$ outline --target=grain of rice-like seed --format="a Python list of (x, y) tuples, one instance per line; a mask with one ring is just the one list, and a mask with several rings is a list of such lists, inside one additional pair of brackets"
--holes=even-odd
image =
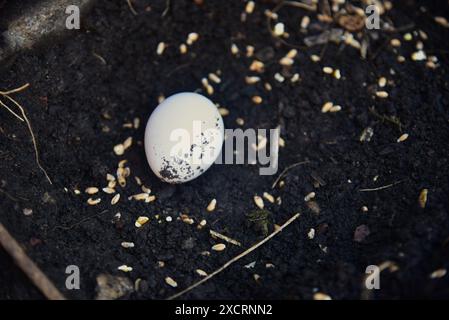
[(181, 54), (186, 54), (188, 50), (187, 45), (183, 43), (179, 46), (179, 50)]
[(377, 97), (382, 98), (387, 98), (389, 96), (388, 92), (384, 91), (377, 91), (376, 94)]
[(307, 27), (308, 27), (310, 23), (310, 19), (309, 16), (304, 16), (301, 20), (300, 25), (301, 29), (307, 29)]
[(402, 134), (397, 140), (397, 143), (403, 142), (403, 141), (407, 140), (407, 139), (409, 135), (406, 133)]
[(279, 141), (278, 142), (280, 147), (285, 147), (285, 140), (281, 137), (279, 137)]
[(165, 262), (163, 261), (158, 261), (157, 263), (159, 268), (161, 268), (165, 267)]
[(149, 203), (154, 201), (156, 200), (156, 196), (155, 195), (151, 195), (149, 196), (145, 199), (145, 203)]
[(426, 188), (421, 190), (418, 201), (421, 208), (425, 208), (427, 202), (428, 192), (428, 188), (427, 190)]
[(415, 46), (417, 50), (423, 50), (424, 46), (424, 45), (422, 41), (418, 41), (416, 44), (416, 46)]
[(125, 159), (120, 161), (119, 160), (118, 167), (119, 168), (124, 168), (124, 166), (127, 162), (127, 160)]
[(449, 28), (449, 22), (445, 17), (439, 16), (435, 16), (437, 17), (434, 17), (435, 22), (442, 26), (446, 28)]
[(74, 189), (74, 193), (77, 195), (81, 194), (81, 191), (77, 189)]
[(337, 112), (341, 111), (342, 107), (339, 105), (335, 105), (331, 107), (329, 111), (330, 112)]
[(401, 45), (401, 43), (399, 39), (391, 39), (390, 42), (391, 46), (396, 47), (400, 47)]
[(170, 277), (168, 275), (165, 279), (165, 281), (169, 286), (174, 287), (174, 288), (178, 286), (176, 281)]
[(289, 66), (293, 65), (294, 61), (292, 58), (286, 57), (284, 57), (280, 59), (279, 64), (283, 65), (284, 66)]
[(386, 86), (387, 82), (387, 79), (384, 77), (380, 77), (378, 80), (378, 86), (382, 88)]
[(308, 202), (309, 201), (313, 199), (314, 197), (315, 199), (316, 194), (315, 192), (311, 192), (309, 193), (304, 197), (304, 201)]
[(101, 202), (101, 198), (95, 198), (97, 199), (89, 198), (87, 201), (88, 204), (91, 205), (96, 205)]
[(106, 180), (109, 181), (114, 181), (116, 180), (115, 176), (109, 173), (106, 175)]
[(206, 209), (209, 212), (211, 212), (215, 210), (217, 202), (217, 201), (215, 198), (211, 200)]
[(201, 228), (205, 226), (206, 226), (207, 222), (205, 219), (202, 219), (199, 224), (199, 228), (200, 226)]
[(115, 193), (115, 189), (107, 187), (106, 187), (102, 189), (102, 191), (108, 194), (112, 194)]
[(160, 42), (157, 46), (157, 50), (156, 51), (157, 55), (162, 55), (166, 47), (165, 43), (164, 42)]
[(339, 69), (335, 69), (337, 70), (334, 70), (333, 74), (334, 78), (338, 79), (337, 80), (341, 79), (341, 73)]
[(248, 58), (253, 56), (255, 50), (254, 46), (248, 45), (246, 47), (246, 55)]
[(367, 206), (362, 206), (361, 210), (363, 211), (361, 212), (368, 212), (369, 210)]
[(158, 102), (159, 104), (163, 102), (165, 100), (165, 96), (162, 94), (161, 93), (158, 97)]
[(245, 12), (248, 14), (252, 14), (254, 10), (255, 6), (255, 5), (254, 1), (250, 1), (246, 4), (245, 8)]
[(291, 49), (286, 55), (285, 57), (292, 59), (294, 59), (297, 55), (298, 51), (295, 49)]
[(271, 19), (276, 20), (278, 19), (278, 14), (268, 9), (267, 8), (264, 12), (265, 16)]
[(400, 63), (402, 63), (406, 61), (405, 57), (401, 55), (397, 57), (397, 61)]
[(270, 194), (266, 192), (263, 193), (263, 198), (264, 198), (269, 201), (269, 202), (274, 203), (275, 201), (274, 197)]
[(333, 103), (331, 102), (328, 102), (324, 103), (321, 109), (322, 114), (323, 113), (326, 113), (330, 111), (333, 106)]
[(87, 189), (86, 187), (85, 193), (90, 194), (88, 195), (92, 195), (98, 193), (99, 189), (96, 187), (88, 187)]
[(405, 33), (403, 37), (405, 41), (411, 41), (413, 38), (412, 34), (410, 33)]
[(311, 228), (308, 233), (308, 235), (307, 233), (309, 239), (311, 240), (314, 239), (315, 235), (315, 229), (313, 228)]
[(141, 227), (149, 221), (149, 218), (145, 216), (140, 216), (140, 218), (139, 216), (135, 222), (135, 227), (139, 228)]
[(427, 57), (424, 51), (420, 50), (415, 52), (411, 55), (412, 60), (415, 61), (421, 61), (426, 60)]
[(255, 281), (261, 280), (259, 279), (261, 278), (260, 275), (256, 274), (255, 274), (254, 273), (253, 277)]
[(334, 71), (334, 69), (330, 67), (323, 67), (323, 69), (322, 69), (324, 73), (328, 74), (332, 74)]
[(272, 87), (270, 83), (266, 82), (265, 84), (264, 82), (264, 87), (266, 91), (271, 91), (272, 89)]
[(198, 40), (199, 36), (199, 34), (198, 33), (192, 32), (193, 33), (189, 33), (187, 37), (186, 43), (189, 45), (191, 45)]
[(253, 199), (254, 201), (254, 202), (259, 209), (264, 209), (264, 202), (262, 198), (261, 197), (256, 195), (256, 197), (255, 195)]
[(131, 147), (133, 141), (132, 137), (129, 137), (124, 141), (123, 146), (125, 150), (129, 148), (130, 147)]
[(171, 216), (167, 216), (165, 220), (167, 221), (165, 222), (172, 222), (172, 220), (173, 220)]
[(300, 79), (300, 75), (297, 73), (295, 73), (290, 80), (292, 83), (298, 82)]
[(32, 215), (33, 211), (32, 209), (28, 208), (24, 208), (23, 210), (23, 214), (26, 216), (28, 216)]
[(196, 273), (201, 276), (204, 277), (206, 277), (208, 274), (204, 271), (200, 269), (196, 269)]
[(111, 205), (113, 205), (117, 204), (120, 198), (120, 194), (119, 193), (115, 195), (111, 200)]
[(217, 244), (213, 245), (211, 249), (214, 251), (223, 251), (226, 247), (226, 245), (222, 243)]
[(123, 145), (124, 144), (119, 144), (115, 145), (113, 149), (115, 154), (119, 156), (120, 156), (124, 154), (125, 149)]
[(259, 72), (259, 73), (263, 72), (264, 68), (264, 63), (258, 60), (254, 60), (251, 64), (249, 68), (250, 71)]
[(116, 187), (117, 183), (117, 182), (116, 180), (112, 180), (108, 182), (108, 188), (114, 189)]
[(283, 23), (280, 22), (278, 23), (274, 26), (274, 30), (273, 31), (274, 35), (278, 36), (282, 36), (285, 32), (285, 27)]
[(146, 187), (147, 186), (142, 185), (141, 188), (141, 190), (145, 193), (149, 194), (151, 193), (151, 189)]
[(210, 80), (218, 84), (221, 83), (221, 79), (214, 73), (209, 73), (209, 75), (208, 76)]
[(130, 272), (134, 269), (133, 268), (126, 265), (122, 265), (117, 268), (117, 269), (124, 272)]
[(221, 116), (228, 116), (230, 112), (229, 111), (227, 108), (221, 107), (222, 108), (218, 108), (218, 110)]
[(237, 55), (239, 52), (239, 50), (236, 44), (233, 43), (231, 46), (231, 52), (233, 55)]
[(281, 83), (282, 83), (286, 80), (285, 79), (280, 73), (275, 73), (274, 78), (275, 80)]
[(252, 102), (256, 104), (261, 104), (263, 101), (262, 97), (258, 96), (253, 96), (252, 98)]
[(190, 225), (194, 223), (194, 220), (191, 218), (186, 214), (181, 214), (181, 216), (180, 217), (183, 222), (187, 224), (191, 224)]
[(429, 276), (431, 279), (435, 279), (444, 277), (447, 273), (447, 270), (443, 268), (439, 269), (438, 269), (432, 272)]
[(133, 248), (135, 246), (133, 242), (122, 242), (121, 245), (123, 248)]
[(320, 56), (316, 55), (311, 55), (310, 57), (313, 62), (319, 62), (321, 60)]
[(245, 123), (243, 118), (237, 118), (236, 121), (237, 124), (241, 126), (245, 125), (243, 124)]
[(274, 264), (270, 263), (266, 263), (265, 266), (267, 269), (272, 268), (276, 267), (275, 266)]
[(140, 119), (137, 117), (136, 116), (133, 120), (133, 125), (134, 129), (138, 129), (140, 126)]
[(332, 300), (332, 298), (328, 295), (324, 293), (320, 292), (318, 292), (314, 294), (313, 299), (316, 300)]
[(245, 78), (245, 82), (248, 84), (254, 84), (260, 81), (260, 77), (254, 76), (246, 76)]
[(142, 185), (142, 181), (141, 180), (138, 176), (136, 176), (134, 177), (136, 182), (138, 185)]

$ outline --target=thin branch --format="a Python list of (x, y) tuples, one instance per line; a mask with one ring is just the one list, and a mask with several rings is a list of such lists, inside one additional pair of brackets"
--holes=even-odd
[(138, 15), (137, 11), (134, 9), (132, 2), (132, 0), (127, 0), (127, 5), (128, 3), (129, 8), (133, 15)]
[(10, 234), (0, 222), (0, 244), (9, 254), (20, 268), (44, 295), (48, 300), (65, 300), (65, 298), (55, 286), (31, 259), (26, 254), (20, 245)]
[(177, 298), (192, 290), (198, 286), (209, 280), (222, 271), (229, 267), (230, 265), (239, 260), (261, 246), (282, 231), (286, 227), (300, 217), (300, 213), (297, 213), (293, 216), (278, 229), (268, 236), (237, 256), (230, 260), (221, 267), (199, 281), (190, 286), (184, 290), (176, 294), (169, 297), (168, 300), (172, 300)]
[(274, 182), (272, 185), (272, 188), (273, 190), (281, 178), (285, 175), (285, 173), (291, 169), (292, 169), (300, 165), (302, 165), (310, 162), (308, 161), (305, 161), (301, 162), (295, 163), (291, 165), (284, 169)]
[(368, 192), (381, 190), (389, 188), (402, 182), (403, 181), (399, 181), (397, 182), (383, 186), (376, 188), (359, 189), (360, 192)]

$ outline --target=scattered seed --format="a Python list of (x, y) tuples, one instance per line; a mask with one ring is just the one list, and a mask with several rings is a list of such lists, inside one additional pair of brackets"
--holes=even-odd
[(416, 52), (414, 52), (411, 56), (412, 60), (415, 61), (421, 61), (426, 60), (427, 57), (424, 51), (420, 50)]
[(227, 108), (221, 107), (219, 108), (218, 109), (218, 110), (221, 116), (227, 116), (231, 113), (230, 112)]
[(202, 78), (202, 80), (201, 81), (203, 86), (206, 90), (206, 91), (209, 95), (213, 95), (214, 91), (213, 87), (210, 85), (207, 79), (208, 78)]
[(309, 193), (304, 197), (304, 201), (307, 202), (314, 198), (315, 198), (316, 194), (315, 192), (311, 192)]
[(204, 271), (200, 269), (196, 269), (196, 273), (201, 276), (204, 277), (206, 277), (208, 274)]
[(117, 269), (124, 272), (130, 272), (134, 269), (133, 268), (126, 265), (122, 265), (117, 268)]
[(284, 66), (289, 66), (293, 65), (294, 61), (292, 58), (286, 57), (284, 57), (280, 59), (279, 63)]
[(310, 57), (313, 62), (318, 62), (322, 59), (317, 55), (311, 55)]
[(275, 201), (274, 197), (270, 194), (266, 192), (263, 193), (263, 198), (264, 198), (269, 201), (269, 202), (274, 203)]
[(186, 43), (190, 46), (191, 45), (198, 40), (199, 36), (199, 34), (194, 32), (190, 33), (189, 33), (187, 37)]
[(254, 46), (248, 45), (246, 47), (246, 56), (248, 57), (252, 57), (254, 53), (255, 49)]
[(111, 200), (111, 205), (113, 205), (117, 204), (120, 198), (120, 194), (119, 193), (115, 195)]
[(213, 245), (211, 249), (215, 251), (223, 251), (226, 247), (226, 245), (221, 243), (215, 245)]
[(248, 77), (249, 76), (245, 77), (245, 82), (248, 84), (254, 84), (260, 81), (260, 77), (254, 76), (250, 76)]
[(254, 1), (250, 1), (246, 4), (245, 11), (248, 14), (252, 14), (254, 10), (255, 6), (255, 5)]
[(211, 212), (215, 210), (217, 202), (217, 201), (215, 198), (211, 200), (206, 209), (207, 209), (208, 212)]
[(245, 122), (244, 123), (244, 119), (240, 118), (238, 118), (237, 117), (236, 122), (238, 125), (243, 126)]
[(308, 25), (309, 27), (310, 22), (310, 18), (308, 16), (304, 16), (301, 21), (300, 25), (301, 29), (307, 29)]
[(290, 80), (293, 84), (294, 83), (300, 80), (300, 75), (297, 73), (295, 73)]
[(330, 108), (329, 112), (337, 112), (341, 111), (342, 107), (338, 105), (335, 105)]
[(332, 74), (334, 72), (333, 68), (329, 67), (323, 67), (323, 69), (322, 69), (324, 73), (328, 74)]
[(191, 218), (186, 214), (181, 214), (180, 217), (183, 222), (190, 225), (194, 223), (194, 220)]
[(337, 70), (334, 70), (333, 74), (334, 78), (338, 79), (337, 80), (341, 79), (341, 73), (339, 69), (335, 69)]
[(264, 203), (262, 198), (261, 197), (256, 195), (255, 197), (254, 195), (254, 199), (253, 197), (254, 202), (259, 209), (263, 209), (264, 207)]
[(253, 277), (255, 281), (257, 281), (261, 278), (260, 275), (256, 274), (254, 274)]
[(401, 43), (399, 39), (392, 39), (390, 42), (390, 44), (394, 47), (400, 47), (401, 45)]
[(333, 103), (331, 102), (328, 102), (324, 103), (321, 109), (322, 114), (323, 113), (326, 113), (330, 111), (333, 106)]
[(316, 300), (332, 300), (332, 298), (328, 295), (324, 293), (320, 292), (318, 292), (314, 294), (313, 299)]
[(403, 37), (405, 41), (411, 41), (413, 38), (412, 34), (410, 33), (405, 33)]
[(165, 279), (165, 282), (172, 287), (175, 287), (173, 288), (177, 287), (177, 282), (170, 277), (168, 275)]
[(187, 45), (183, 43), (179, 46), (179, 50), (181, 54), (186, 54), (188, 50)]
[(409, 135), (406, 133), (402, 134), (397, 140), (397, 143), (403, 142), (403, 141), (407, 140), (407, 139)]
[(120, 156), (124, 154), (125, 149), (123, 145), (124, 144), (118, 144), (116, 145), (115, 145), (113, 149), (116, 155)]
[(252, 102), (256, 104), (261, 104), (263, 101), (262, 97), (258, 96), (253, 96), (252, 98)]
[(421, 208), (425, 208), (427, 202), (428, 190), (428, 189), (424, 188), (426, 189), (422, 189), (419, 196), (419, 204)]
[(121, 245), (123, 248), (133, 248), (135, 246), (133, 242), (122, 242)]
[(275, 266), (274, 264), (270, 263), (266, 263), (265, 266), (267, 269), (272, 268), (276, 267)]
[(389, 96), (388, 92), (384, 91), (377, 91), (376, 94), (377, 97), (382, 98), (387, 98)]
[(135, 227), (139, 228), (141, 227), (149, 221), (149, 218), (145, 216), (142, 216), (138, 217), (138, 218), (135, 223)]
[(447, 270), (443, 268), (439, 269), (438, 269), (432, 272), (429, 277), (432, 279), (442, 278), (443, 277), (447, 274)]
[(397, 57), (397, 61), (400, 63), (406, 62), (404, 61), (406, 60), (405, 57), (400, 55), (400, 56)]
[(367, 206), (362, 206), (361, 210), (363, 211), (361, 212), (368, 212), (369, 210)]
[(86, 187), (85, 193), (92, 195), (98, 193), (99, 189), (96, 187), (88, 187), (87, 189)]
[(435, 16), (437, 17), (434, 17), (435, 22), (436, 22), (440, 25), (446, 28), (449, 28), (449, 24), (448, 20), (444, 17), (440, 16)]
[(209, 75), (208, 76), (210, 80), (218, 84), (221, 83), (221, 79), (215, 74), (213, 73), (209, 73)]
[(239, 50), (236, 44), (232, 44), (231, 47), (231, 52), (233, 55), (237, 55), (239, 52)]
[(311, 228), (308, 233), (308, 235), (307, 233), (309, 239), (311, 240), (314, 239), (315, 235), (315, 229), (313, 228)]
[(148, 196), (145, 200), (145, 203), (149, 203), (154, 201), (156, 200), (156, 196), (152, 195)]
[(285, 79), (280, 73), (275, 73), (274, 78), (275, 80), (281, 83), (282, 83), (286, 80)]
[(74, 189), (74, 193), (77, 195), (81, 194), (81, 191), (78, 189)]
[(279, 22), (280, 23), (278, 23), (274, 26), (274, 30), (273, 31), (274, 35), (278, 36), (282, 36), (285, 32), (285, 28), (284, 24)]
[(91, 205), (96, 205), (101, 202), (101, 198), (93, 199), (94, 198), (89, 198), (87, 201), (88, 204)]
[(140, 119), (137, 117), (136, 116), (133, 120), (133, 123), (134, 129), (138, 129), (140, 126)]
[(160, 42), (157, 47), (157, 55), (162, 55), (166, 47), (165, 43), (164, 42)]
[(378, 86), (382, 88), (386, 86), (387, 82), (387, 79), (384, 77), (380, 77), (378, 80)]
[(254, 60), (251, 64), (249, 68), (250, 71), (252, 71), (260, 73), (264, 71), (264, 63), (258, 60)]
[(24, 208), (23, 210), (23, 214), (26, 216), (28, 216), (32, 215), (33, 211), (32, 209), (28, 208)]

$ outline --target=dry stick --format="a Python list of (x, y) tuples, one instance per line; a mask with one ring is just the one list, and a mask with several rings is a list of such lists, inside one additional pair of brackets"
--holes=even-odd
[(297, 213), (293, 216), (278, 229), (268, 236), (245, 251), (230, 260), (221, 267), (201, 280), (197, 282), (180, 292), (174, 295), (170, 296), (167, 300), (171, 300), (175, 299), (188, 292), (207, 281), (230, 266), (230, 265), (239, 260), (253, 251), (268, 241), (283, 230), (286, 227), (294, 221), (300, 216), (300, 213)]
[[(36, 163), (39, 168), (44, 174), (51, 185), (53, 183), (52, 182), (47, 173), (45, 169), (41, 165), (38, 151), (37, 144), (29, 119), (28, 119), (24, 110), (22, 106), (14, 99), (9, 96), (10, 93), (16, 93), (21, 91), (25, 89), (30, 85), (28, 83), (18, 88), (7, 91), (6, 92), (0, 91), (0, 94), (12, 102), (15, 106), (19, 108), (22, 114), (23, 119), (19, 118), (27, 123), (27, 126), (31, 135), (34, 149), (35, 153), (35, 157)], [(11, 111), (7, 106), (6, 108), (10, 111)], [(14, 111), (13, 114), (15, 115)], [(2, 105), (4, 105), (3, 102)]]
[(132, 0), (127, 0), (127, 5), (128, 3), (129, 8), (133, 15), (138, 15), (137, 11), (134, 9), (132, 2)]
[(272, 185), (272, 189), (274, 189), (274, 188), (282, 177), (284, 176), (286, 172), (295, 167), (304, 164), (309, 163), (309, 161), (305, 161), (301, 162), (295, 163), (291, 165), (284, 169), (274, 182)]
[(8, 111), (21, 121), (23, 122), (25, 120), (17, 114), (5, 104), (0, 100), (0, 105), (7, 109)]
[(365, 192), (376, 191), (386, 189), (402, 182), (403, 181), (399, 181), (397, 182), (383, 186), (376, 188), (360, 189), (358, 190), (361, 192)]
[(47, 299), (52, 300), (65, 300), (65, 298), (54, 285), (39, 268), (26, 254), (19, 244), (9, 233), (4, 226), (0, 222), (0, 245), (8, 252), (15, 262), (20, 268), (29, 278), (40, 290), (44, 294)]

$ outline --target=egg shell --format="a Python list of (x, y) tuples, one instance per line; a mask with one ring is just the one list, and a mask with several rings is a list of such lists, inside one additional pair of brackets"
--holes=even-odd
[(224, 138), (224, 126), (222, 118), (216, 106), (208, 98), (196, 93), (184, 92), (170, 96), (157, 106), (151, 115), (147, 123), (144, 140), (146, 156), (151, 169), (162, 180), (171, 183), (182, 183), (195, 179), (203, 173), (210, 167), (220, 154)]

